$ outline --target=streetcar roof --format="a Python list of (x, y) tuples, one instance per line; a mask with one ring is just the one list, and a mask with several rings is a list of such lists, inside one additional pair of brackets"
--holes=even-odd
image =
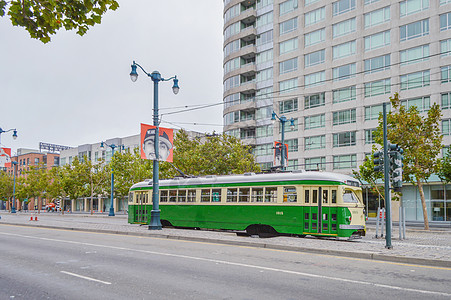
[[(222, 175), (220, 176), (212, 175), (200, 177), (188, 178), (177, 177), (172, 179), (164, 179), (159, 181), (159, 185), (162, 187), (173, 186), (188, 186), (211, 185), (236, 184), (239, 183), (263, 183), (295, 181), (321, 181), (334, 182), (338, 184), (342, 184), (356, 186), (360, 186), (359, 182), (353, 177), (346, 175), (337, 173), (313, 171), (306, 171), (302, 172), (267, 173), (262, 174), (248, 173), (237, 175)], [(134, 184), (131, 188), (131, 190), (136, 189), (152, 187), (152, 180), (147, 180)]]

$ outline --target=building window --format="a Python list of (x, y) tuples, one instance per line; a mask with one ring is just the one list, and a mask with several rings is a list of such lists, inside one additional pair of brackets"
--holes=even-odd
[(231, 42), (225, 46), (224, 51), (224, 57), (226, 57), (231, 54), (239, 50), (240, 50), (240, 40), (236, 40), (232, 42)]
[(256, 56), (256, 63), (259, 64), (269, 61), (271, 61), (273, 58), (273, 49), (271, 49), (266, 51), (258, 53)]
[(364, 0), (364, 5), (367, 5), (378, 2), (379, 1), (381, 0)]
[(447, 56), (449, 56), (451, 53), (451, 39), (446, 40), (440, 41), (441, 55), (442, 57)]
[(279, 93), (287, 93), (292, 92), (296, 90), (298, 86), (298, 78), (292, 78), (294, 79), (290, 79), (283, 81), (279, 82)]
[(271, 31), (264, 32), (257, 36), (256, 42), (257, 46), (259, 46), (264, 44), (273, 42), (273, 30), (269, 30)]
[(355, 32), (356, 28), (356, 18), (352, 18), (333, 25), (332, 27), (333, 31), (333, 38), (334, 38)]
[(354, 55), (356, 52), (356, 40), (352, 41), (341, 44), (334, 46), (333, 47), (333, 60), (338, 59), (350, 56), (350, 55)]
[(420, 11), (425, 10), (429, 8), (429, 0), (406, 0), (400, 2), (400, 17), (403, 17)]
[(428, 60), (429, 58), (429, 45), (423, 45), (421, 46), (420, 46), (400, 51), (400, 57), (401, 65), (406, 65)]
[(354, 10), (356, 6), (355, 0), (338, 0), (340, 1), (333, 2), (333, 14), (334, 16), (345, 13), (349, 11)]
[(390, 30), (389, 30), (382, 32), (371, 35), (364, 38), (365, 50), (366, 51), (368, 51), (383, 47), (389, 45), (390, 45)]
[(430, 108), (430, 97), (428, 96), (424, 97), (422, 97), (411, 99), (405, 100), (400, 103), (408, 110), (409, 109), (411, 108), (409, 107), (415, 106), (419, 112), (425, 112), (429, 110)]
[(346, 65), (345, 65), (335, 68), (333, 68), (333, 79), (334, 81), (348, 79), (354, 77), (355, 77), (356, 69), (356, 64), (354, 63)]
[(325, 83), (325, 71), (321, 71), (319, 72), (318, 72), (310, 74), (304, 76), (305, 84), (305, 88), (313, 87), (316, 86), (321, 85)]
[(256, 81), (259, 82), (269, 80), (273, 78), (273, 68), (270, 68), (262, 70), (258, 72), (257, 71), (256, 77)]
[(298, 160), (296, 159), (292, 159), (294, 160), (288, 160), (287, 170), (290, 171), (297, 170), (298, 168)]
[(368, 74), (390, 69), (390, 54), (380, 56), (365, 60), (364, 59), (364, 64), (365, 74)]
[(441, 83), (447, 83), (451, 81), (451, 66), (444, 66), (446, 67), (441, 67)]
[(282, 35), (292, 31), (296, 30), (298, 26), (298, 18), (297, 17), (290, 19), (279, 24), (279, 31), (280, 35)]
[(321, 170), (325, 170), (326, 168), (326, 158), (324, 157), (317, 157), (313, 158), (306, 158), (305, 161), (305, 170), (310, 171)]
[(325, 62), (325, 49), (321, 50), (307, 54), (304, 56), (305, 60), (305, 67), (309, 67), (315, 65), (320, 64)]
[(352, 154), (350, 155), (344, 155), (334, 156), (333, 159), (333, 169), (348, 169), (357, 167), (356, 156), (356, 154)]
[(440, 5), (445, 5), (446, 4), (451, 3), (451, 0), (440, 0)]
[(448, 120), (443, 120), (442, 123), (442, 134), (445, 135), (451, 135), (451, 126), (450, 122), (451, 120), (447, 119)]
[(296, 57), (279, 63), (279, 74), (282, 74), (294, 71), (296, 71), (298, 66), (298, 58)]
[(307, 7), (307, 6), (317, 2), (320, 0), (305, 0), (305, 7)]
[(390, 21), (390, 7), (388, 6), (365, 14), (364, 17), (365, 28), (369, 28), (377, 25), (385, 23), (389, 21)]
[(244, 139), (255, 138), (256, 134), (256, 129), (254, 128), (241, 128), (240, 135), (240, 139)]
[(240, 76), (238, 75), (229, 78), (225, 80), (224, 85), (224, 91), (227, 91), (231, 89), (240, 85)]
[(258, 108), (256, 111), (256, 120), (269, 119), (271, 118), (273, 109), (272, 104), (271, 106), (261, 107), (263, 108)]
[(356, 109), (348, 109), (350, 110), (346, 110), (335, 112), (333, 112), (333, 125), (339, 125), (352, 123), (356, 123)]
[(335, 90), (332, 92), (333, 98), (333, 103), (337, 103), (349, 101), (357, 99), (356, 98), (356, 86), (349, 86), (351, 87), (346, 87), (341, 89)]
[(294, 99), (293, 99), (282, 101), (279, 102), (279, 112), (282, 113), (280, 114), (293, 112), (298, 110), (298, 99), (296, 98)]
[(371, 97), (384, 94), (389, 94), (391, 91), (391, 79), (384, 79), (380, 80), (367, 83), (365, 83), (364, 87), (364, 91), (365, 97)]
[(305, 27), (315, 24), (324, 20), (325, 18), (325, 7), (321, 7), (321, 8), (305, 13), (305, 18), (304, 16), (305, 22)]
[(256, 27), (260, 27), (268, 24), (273, 23), (273, 11), (271, 11), (267, 13), (257, 17), (256, 23)]
[(257, 127), (256, 130), (256, 138), (261, 138), (266, 137), (273, 136), (273, 126), (271, 125), (267, 125), (265, 126)]
[(305, 47), (307, 47), (324, 41), (325, 39), (325, 29), (323, 28), (312, 32), (310, 32), (304, 35), (304, 41)]
[(295, 10), (298, 6), (298, 0), (289, 0), (279, 4), (279, 8), (280, 16), (281, 16)]
[(288, 53), (297, 49), (298, 49), (298, 38), (294, 38), (280, 43), (279, 46), (279, 51), (280, 55), (287, 53)]
[[(380, 114), (383, 112), (383, 104), (379, 104), (377, 105), (376, 105), (365, 107), (365, 121), (374, 120), (378, 119)], [(391, 105), (387, 104), (387, 112), (390, 111), (390, 106)]]
[(423, 87), (425, 86), (429, 86), (430, 82), (430, 74), (429, 70), (425, 71), (422, 71), (400, 76), (401, 88), (401, 90), (406, 90)]
[(441, 106), (442, 110), (445, 109), (450, 109), (451, 107), (451, 93), (442, 93), (441, 96)]
[(349, 132), (345, 132), (333, 134), (333, 147), (343, 147), (352, 146), (356, 145), (356, 133), (355, 131), (351, 131)]
[(260, 9), (269, 5), (273, 4), (273, 0), (258, 0), (257, 3), (257, 9)]
[(440, 15), (440, 31), (442, 31), (447, 30), (451, 28), (451, 13), (448, 13)]
[(235, 93), (228, 96), (224, 99), (224, 107), (227, 108), (232, 106), (237, 105), (240, 103), (240, 95), (239, 93)]
[(244, 111), (240, 111), (240, 122), (250, 121), (251, 120), (255, 120), (255, 111), (246, 111), (242, 110)]
[(239, 112), (237, 111), (229, 113), (225, 115), (224, 116), (224, 125), (229, 125), (233, 124), (237, 122), (239, 122)]
[(374, 138), (374, 134), (376, 131), (376, 129), (368, 129), (366, 130), (365, 131), (365, 144), (374, 144), (375, 142)]
[[(298, 131), (298, 120), (299, 119), (295, 118), (293, 120), (294, 127), (292, 129), (291, 122), (286, 122), (284, 123), (285, 133), (291, 132), (295, 132)], [(279, 126), (279, 134), (281, 134), (282, 130), (282, 126)]]
[(272, 155), (273, 153), (273, 146), (270, 142), (269, 144), (266, 144), (258, 145), (253, 148), (253, 152), (254, 156), (265, 156)]
[(320, 135), (322, 136), (318, 136), (306, 137), (304, 140), (305, 146), (304, 144), (304, 149), (307, 150), (321, 149), (325, 148), (326, 143), (325, 140), (325, 135)]
[(240, 139), (240, 129), (232, 129), (234, 130), (229, 130), (224, 133), (228, 135), (231, 136), (232, 136), (238, 139)]
[(240, 22), (237, 22), (232, 24), (225, 29), (224, 34), (226, 40), (232, 36), (240, 32)]
[(226, 74), (236, 69), (240, 68), (241, 64), (239, 56), (238, 58), (233, 59), (226, 62), (224, 66), (224, 74)]
[(288, 139), (290, 140), (285, 140), (285, 142), (288, 146), (288, 152), (298, 152), (299, 148), (298, 143), (298, 139)]
[(324, 106), (325, 104), (325, 93), (318, 93), (320, 94), (315, 94), (307, 96), (305, 96), (304, 100), (304, 109), (314, 108), (315, 107)]
[(227, 10), (224, 16), (224, 23), (226, 23), (233, 18), (239, 15), (240, 13), (240, 4), (238, 4), (233, 6)]
[(318, 114), (320, 115), (309, 116), (304, 118), (305, 128), (305, 130), (317, 128), (321, 128), (325, 127), (325, 114)]
[(429, 33), (429, 19), (419, 21), (415, 22), (402, 26), (400, 26), (400, 41), (404, 41), (416, 38), (430, 34)]

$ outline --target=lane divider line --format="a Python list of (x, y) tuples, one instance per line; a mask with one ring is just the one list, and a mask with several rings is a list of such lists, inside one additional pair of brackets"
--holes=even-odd
[(110, 282), (108, 282), (100, 280), (85, 276), (69, 272), (65, 271), (59, 271), (62, 273), (76, 277), (92, 281), (102, 283), (108, 285), (113, 284)]

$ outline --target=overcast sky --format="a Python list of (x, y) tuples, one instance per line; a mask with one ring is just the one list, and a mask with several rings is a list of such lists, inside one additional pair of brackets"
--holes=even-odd
[[(13, 141), (11, 133), (1, 134), (1, 146), (13, 149), (13, 155), (17, 148), (38, 149), (40, 142), (71, 146), (99, 142), (110, 138), (131, 136), (139, 133), (140, 123), (152, 124), (153, 94), (153, 82), (139, 70), (138, 82), (132, 83), (129, 76), (133, 59), (150, 73), (157, 69), (166, 79), (176, 74), (179, 79), (180, 91), (175, 97), (172, 92), (172, 81), (160, 83), (159, 105), (161, 115), (172, 110), (182, 110), (184, 106), (193, 107), (197, 105), (220, 104), (222, 100), (222, 22), (223, 0), (164, 0), (119, 0), (120, 8), (116, 11), (108, 11), (101, 24), (90, 28), (86, 35), (81, 37), (73, 31), (59, 31), (48, 45), (30, 38), (28, 33), (20, 27), (13, 27), (7, 17), (0, 18), (0, 129), (17, 128), (19, 137)], [(180, 128), (202, 132), (222, 132), (222, 120), (222, 105), (216, 105), (209, 108), (184, 113), (162, 116), (161, 127)], [(179, 126), (167, 124), (166, 120)]]

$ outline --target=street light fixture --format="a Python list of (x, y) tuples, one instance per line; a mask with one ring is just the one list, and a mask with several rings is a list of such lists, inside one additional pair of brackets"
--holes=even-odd
[(294, 119), (292, 118), (289, 120), (284, 116), (279, 117), (273, 110), (271, 120), (274, 126), (277, 119), (278, 120), (279, 120), (281, 124), (281, 160), (282, 170), (286, 170), (285, 163), (285, 152), (286, 154), (285, 147), (285, 123), (289, 121), (290, 121), (290, 129), (293, 130), (295, 129)]
[(151, 230), (161, 230), (162, 227), (160, 219), (159, 200), (159, 160), (158, 162), (159, 154), (159, 122), (158, 89), (158, 85), (160, 81), (168, 81), (173, 80), (173, 84), (172, 89), (174, 94), (178, 94), (180, 88), (179, 88), (177, 76), (174, 76), (167, 79), (162, 78), (160, 73), (157, 71), (150, 73), (146, 72), (140, 65), (133, 61), (132, 68), (130, 75), (132, 82), (136, 81), (138, 77), (137, 68), (138, 67), (149, 77), (150, 77), (154, 84), (154, 107), (153, 124), (156, 128), (155, 129), (155, 137), (154, 141), (155, 149), (155, 158), (153, 161), (153, 179), (152, 202), (152, 206), (150, 223), (148, 229)]
[[(111, 203), (109, 213), (108, 217), (109, 216), (115, 216), (114, 209), (114, 174), (113, 165), (111, 165)], [(114, 157), (114, 154), (115, 148), (120, 147), (120, 146), (113, 144), (110, 145), (105, 142), (101, 142), (101, 146), (99, 147), (103, 150), (104, 150), (106, 145), (112, 149), (112, 157)], [(124, 148), (123, 144), (121, 148), (123, 150)]]
[(11, 131), (13, 131), (13, 135), (12, 136), (15, 141), (17, 138), (17, 131), (14, 127), (14, 129), (4, 130), (1, 128), (0, 129), (0, 145), (1, 143), (1, 134), (4, 133)]
[(15, 202), (15, 195), (16, 177), (16, 172), (18, 162), (17, 161), (13, 161), (11, 162), (13, 165), (13, 169), (14, 177), (13, 175), (14, 180), (13, 189), (13, 199), (12, 204), (11, 213), (16, 213)]

